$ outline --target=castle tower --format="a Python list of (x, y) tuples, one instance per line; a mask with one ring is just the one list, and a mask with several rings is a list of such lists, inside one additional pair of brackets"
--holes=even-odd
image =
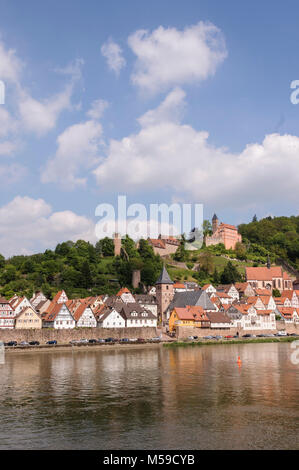
[(218, 225), (219, 221), (217, 216), (215, 213), (212, 219), (212, 227), (213, 233), (215, 233), (218, 227)]
[(114, 236), (114, 256), (120, 256), (121, 252), (121, 239), (119, 233), (115, 233)]
[(164, 265), (161, 273), (156, 283), (156, 295), (158, 307), (158, 317), (162, 319), (162, 326), (165, 326), (164, 314), (169, 305), (172, 300), (174, 295), (173, 282), (170, 278), (168, 273)]
[(271, 264), (269, 255), (268, 253), (267, 260), (267, 268), (270, 269), (271, 268)]
[(132, 277), (132, 284), (133, 288), (138, 288), (141, 281), (141, 271), (139, 270), (133, 270)]

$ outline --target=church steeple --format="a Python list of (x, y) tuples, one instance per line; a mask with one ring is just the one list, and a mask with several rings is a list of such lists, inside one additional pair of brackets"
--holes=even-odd
[(267, 260), (267, 268), (270, 269), (271, 268), (271, 264), (269, 255), (268, 253)]

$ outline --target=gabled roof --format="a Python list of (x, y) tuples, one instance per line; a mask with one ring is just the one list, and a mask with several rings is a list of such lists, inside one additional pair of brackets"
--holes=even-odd
[(94, 316), (94, 314), (90, 306), (90, 305), (84, 302), (81, 302), (79, 306), (77, 307), (73, 313), (73, 317), (76, 322), (80, 319), (86, 309), (89, 308), (92, 312)]
[(176, 312), (177, 316), (180, 320), (201, 321), (209, 321), (209, 319), (201, 306), (189, 306), (185, 307), (177, 307), (173, 310)]
[(220, 312), (208, 312), (206, 313), (211, 323), (229, 323), (230, 325), (231, 321), (230, 318), (224, 313)]
[(71, 313), (65, 303), (56, 303), (50, 312), (45, 312), (45, 314), (43, 318), (43, 320), (47, 322), (51, 322), (55, 320), (60, 311), (63, 307), (64, 306), (66, 307), (70, 315), (72, 316)]
[(167, 271), (164, 265), (161, 273), (156, 283), (156, 285), (161, 284), (174, 284), (172, 280), (171, 280)]
[(116, 296), (120, 297), (121, 295), (125, 293), (127, 294), (131, 294), (131, 292), (125, 287), (123, 289), (122, 287), (116, 295)]
[(32, 306), (25, 306), (25, 308), (24, 306), (18, 314), (17, 314), (15, 318), (17, 319), (25, 312), (29, 309), (39, 318), (41, 318), (40, 316), (35, 310)]
[(170, 304), (169, 308), (170, 312), (174, 307), (185, 307), (188, 305), (193, 306), (198, 305), (202, 306), (206, 310), (217, 310), (216, 306), (212, 302), (206, 291), (198, 290), (194, 290), (196, 291), (175, 292), (173, 299)]
[(271, 268), (263, 267), (246, 267), (246, 278), (247, 280), (268, 281), (273, 279), (274, 278), (282, 278), (282, 270), (280, 266), (276, 266), (278, 267), (269, 267)]

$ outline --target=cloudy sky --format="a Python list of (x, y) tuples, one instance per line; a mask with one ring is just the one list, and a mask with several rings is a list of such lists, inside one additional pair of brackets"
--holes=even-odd
[(205, 218), (211, 218), (214, 212), (225, 222), (237, 224), (250, 221), (255, 213), (259, 218), (269, 215), (297, 215), (299, 191), (299, 106), (291, 103), (291, 82), (299, 78), (298, 54), (299, 34), (299, 4), (295, 1), (287, 0), (283, 2), (186, 0), (101, 0), (25, 0), (0, 0), (0, 79), (5, 85), (5, 103), (0, 105), (0, 159), (1, 197), (0, 252), (6, 255), (31, 253), (54, 247), (60, 241), (82, 238), (95, 241), (96, 206), (102, 203), (116, 204), (118, 195), (127, 195), (128, 203), (203, 203)]

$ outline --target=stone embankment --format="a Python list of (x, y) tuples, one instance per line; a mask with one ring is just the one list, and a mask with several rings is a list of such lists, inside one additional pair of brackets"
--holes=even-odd
[(150, 339), (158, 335), (155, 327), (141, 327), (139, 328), (111, 328), (107, 329), (101, 328), (85, 328), (65, 329), (57, 330), (48, 328), (44, 328), (39, 330), (4, 329), (0, 330), (0, 341), (4, 342), (15, 341), (19, 342), (24, 341), (30, 342), (31, 341), (37, 341), (44, 344), (51, 340), (55, 340), (59, 343), (63, 344), (68, 343), (72, 340), (79, 340), (83, 338), (90, 339), (95, 339), (112, 337), (116, 339), (127, 338), (139, 338)]
[(176, 338), (179, 340), (184, 339), (189, 337), (187, 336), (195, 336), (202, 337), (212, 335), (210, 336), (215, 336), (219, 335), (221, 336), (232, 335), (236, 335), (238, 332), (240, 337), (245, 334), (250, 334), (254, 335), (263, 334), (276, 333), (279, 331), (283, 330), (290, 334), (295, 333), (299, 334), (299, 324), (287, 324), (282, 321), (276, 321), (276, 330), (258, 330), (254, 329), (250, 330), (244, 330), (236, 328), (222, 329), (218, 329), (187, 327), (181, 326), (177, 327)]

